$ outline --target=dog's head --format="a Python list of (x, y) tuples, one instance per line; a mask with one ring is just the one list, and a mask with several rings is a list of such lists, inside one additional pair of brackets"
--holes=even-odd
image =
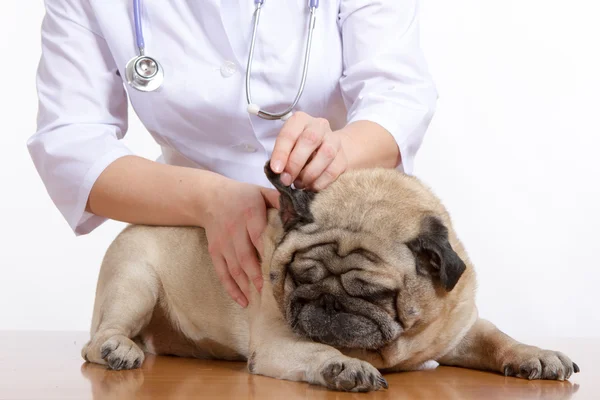
[(449, 215), (435, 195), (416, 178), (388, 169), (371, 169), (346, 172), (324, 191), (314, 193), (285, 186), (267, 164), (265, 170), (267, 176), (280, 193), (279, 233), (270, 262), (270, 277), (274, 296), (288, 323), (296, 333), (338, 348), (378, 350), (403, 335), (414, 335), (448, 311), (452, 296), (459, 288), (466, 266), (458, 240), (452, 231)]

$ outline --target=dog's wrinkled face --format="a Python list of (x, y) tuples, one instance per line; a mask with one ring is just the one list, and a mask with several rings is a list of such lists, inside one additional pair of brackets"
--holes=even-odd
[(347, 172), (328, 188), (317, 194), (284, 186), (266, 164), (265, 173), (281, 194), (279, 216), (283, 227), (271, 260), (270, 275), (274, 296), (287, 321), (296, 333), (335, 347), (377, 350), (403, 335), (416, 334), (448, 309), (450, 296), (467, 266), (453, 248), (454, 234), (449, 230), (450, 220), (439, 200), (417, 180), (394, 170), (378, 169)]

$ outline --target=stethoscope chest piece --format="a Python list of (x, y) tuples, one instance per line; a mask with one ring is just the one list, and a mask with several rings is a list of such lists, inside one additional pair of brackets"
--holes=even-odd
[(162, 84), (164, 80), (164, 72), (160, 64), (152, 57), (143, 55), (135, 57), (128, 62), (126, 66), (126, 79), (129, 85), (138, 90), (146, 92), (150, 92), (159, 88)]

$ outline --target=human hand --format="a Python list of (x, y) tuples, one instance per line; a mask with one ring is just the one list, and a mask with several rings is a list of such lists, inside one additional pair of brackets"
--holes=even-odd
[(262, 234), (267, 224), (266, 206), (278, 208), (279, 193), (275, 190), (238, 182), (224, 178), (215, 190), (214, 195), (204, 211), (203, 222), (207, 237), (209, 252), (219, 279), (231, 297), (243, 307), (247, 307), (250, 296), (249, 279), (253, 283), (257, 290), (261, 292), (263, 281), (261, 268), (256, 252), (262, 256), (263, 249)]
[(276, 140), (270, 164), (272, 170), (276, 173), (281, 174), (281, 180), (284, 185), (288, 186), (294, 183), (297, 188), (308, 188), (316, 191), (324, 189), (337, 179), (348, 167), (348, 161), (342, 145), (342, 138), (340, 132), (332, 132), (327, 120), (322, 118), (315, 118), (303, 112), (298, 112), (285, 122)]

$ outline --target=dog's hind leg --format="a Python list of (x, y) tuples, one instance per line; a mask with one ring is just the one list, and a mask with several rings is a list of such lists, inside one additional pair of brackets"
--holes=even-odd
[(145, 257), (136, 257), (138, 261), (133, 261), (133, 256), (126, 259), (105, 261), (102, 266), (96, 292), (91, 332), (91, 339), (83, 348), (81, 354), (86, 361), (105, 365), (114, 370), (139, 368), (144, 360), (144, 352), (133, 340), (149, 322), (157, 302), (160, 285), (152, 267), (147, 262), (139, 261)]

